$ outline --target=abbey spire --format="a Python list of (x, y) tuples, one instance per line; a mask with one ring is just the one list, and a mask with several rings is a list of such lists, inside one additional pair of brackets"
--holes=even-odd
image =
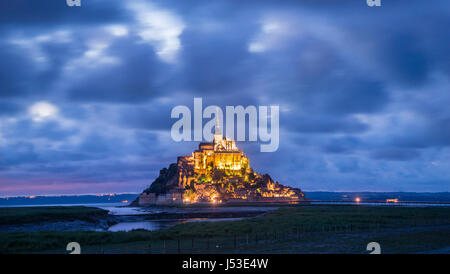
[(219, 115), (219, 111), (217, 107), (216, 109), (216, 120), (215, 131), (215, 135), (217, 134), (221, 134), (220, 127)]
[(219, 144), (223, 139), (223, 137), (220, 128), (219, 114), (219, 110), (220, 109), (216, 108), (216, 123), (214, 131), (214, 142), (215, 144)]

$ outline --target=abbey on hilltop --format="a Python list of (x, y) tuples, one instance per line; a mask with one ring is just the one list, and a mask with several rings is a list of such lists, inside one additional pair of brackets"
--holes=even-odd
[(284, 201), (288, 202), (307, 201), (304, 194), (300, 189), (284, 186), (275, 181), (267, 174), (261, 175), (253, 171), (250, 167), (249, 160), (242, 150), (237, 147), (235, 141), (228, 138), (224, 138), (220, 131), (220, 126), (218, 120), (216, 120), (215, 132), (213, 142), (203, 142), (199, 144), (199, 148), (190, 155), (178, 157), (177, 163), (161, 170), (159, 177), (130, 205), (137, 206), (173, 204), (206, 203), (257, 202), (277, 202)]

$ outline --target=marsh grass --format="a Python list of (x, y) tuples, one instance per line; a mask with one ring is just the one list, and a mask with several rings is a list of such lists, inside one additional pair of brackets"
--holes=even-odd
[[(288, 206), (269, 212), (263, 216), (236, 221), (210, 222), (198, 222), (181, 224), (166, 230), (154, 231), (137, 230), (128, 232), (101, 232), (79, 231), (69, 232), (53, 231), (31, 232), (0, 232), (0, 253), (60, 253), (66, 253), (65, 248), (68, 242), (79, 242), (86, 253), (178, 253), (178, 240), (184, 253), (233, 253), (237, 252), (274, 253), (287, 253), (305, 251), (328, 252), (359, 252), (367, 241), (376, 240), (385, 242), (384, 246), (393, 252), (417, 252), (425, 248), (430, 249), (450, 246), (450, 208), (441, 208), (427, 207), (421, 208), (391, 207), (339, 206)], [(195, 242), (192, 248), (192, 238)]]
[(49, 206), (47, 207), (18, 207), (0, 208), (0, 225), (14, 225), (31, 223), (44, 222), (71, 221), (77, 220), (88, 221), (94, 221), (101, 217), (108, 215), (108, 211), (93, 207), (77, 206)]

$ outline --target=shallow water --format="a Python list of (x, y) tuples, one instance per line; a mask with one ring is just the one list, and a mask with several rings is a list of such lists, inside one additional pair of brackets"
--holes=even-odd
[(211, 222), (228, 221), (236, 221), (246, 219), (243, 217), (237, 217), (235, 218), (195, 218), (187, 220), (187, 222)]
[(109, 211), (109, 214), (116, 215), (147, 215), (163, 213), (218, 213), (231, 212), (235, 213), (244, 212), (258, 212), (262, 211), (265, 212), (277, 209), (279, 207), (261, 207), (263, 206), (255, 207), (210, 207), (188, 208), (166, 207), (124, 207), (106, 206), (102, 206), (99, 208)]
[(142, 229), (152, 231), (160, 230), (169, 228), (175, 225), (180, 224), (185, 222), (187, 221), (181, 220), (156, 220), (155, 221), (151, 221), (129, 222), (124, 222), (113, 225), (112, 226), (108, 228), (108, 231), (114, 232), (123, 231), (129, 231), (133, 230)]
[(108, 228), (108, 231), (114, 232), (123, 231), (130, 231), (140, 229), (152, 231), (166, 229), (179, 224), (191, 222), (207, 222), (230, 221), (235, 221), (245, 219), (243, 218), (193, 218), (191, 219), (164, 220), (141, 221), (137, 222), (122, 222), (114, 225)]
[[(119, 216), (131, 216), (142, 217), (161, 213), (176, 214), (186, 214), (225, 213), (243, 213), (254, 212), (256, 215), (259, 212), (265, 212), (277, 209), (277, 207), (211, 207), (189, 208), (165, 207), (147, 207), (143, 208), (139, 207), (119, 207), (110, 206), (106, 207), (99, 207), (109, 211), (109, 214)], [(136, 221), (120, 222), (108, 228), (108, 231), (116, 232), (117, 231), (128, 231), (142, 229), (152, 231), (166, 229), (178, 224), (193, 222), (207, 222), (230, 221), (236, 221), (244, 219), (243, 217), (231, 217), (229, 218), (195, 218), (173, 219), (160, 219)]]

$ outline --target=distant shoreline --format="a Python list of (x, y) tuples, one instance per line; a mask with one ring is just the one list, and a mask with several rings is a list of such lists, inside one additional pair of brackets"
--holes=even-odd
[[(318, 192), (305, 192), (307, 198), (310, 198), (310, 205), (333, 205), (337, 206), (342, 205), (381, 206), (429, 207), (445, 207), (450, 206), (450, 192), (440, 192), (436, 193), (422, 192), (328, 192), (320, 191)], [(129, 207), (131, 202), (135, 200), (138, 194), (117, 194), (111, 193), (106, 195), (41, 196), (0, 198), (0, 208), (22, 207), (62, 206), (67, 207), (73, 206), (104, 207)], [(224, 207), (251, 206), (262, 207), (275, 205), (278, 206), (289, 206), (289, 203), (247, 203), (225, 204), (216, 204), (215, 207)], [(200, 207), (211, 207), (211, 204), (188, 204), (175, 207), (192, 207), (196, 208)], [(399, 201), (396, 203), (389, 203), (385, 201), (389, 199)], [(357, 197), (361, 202), (356, 202)]]

